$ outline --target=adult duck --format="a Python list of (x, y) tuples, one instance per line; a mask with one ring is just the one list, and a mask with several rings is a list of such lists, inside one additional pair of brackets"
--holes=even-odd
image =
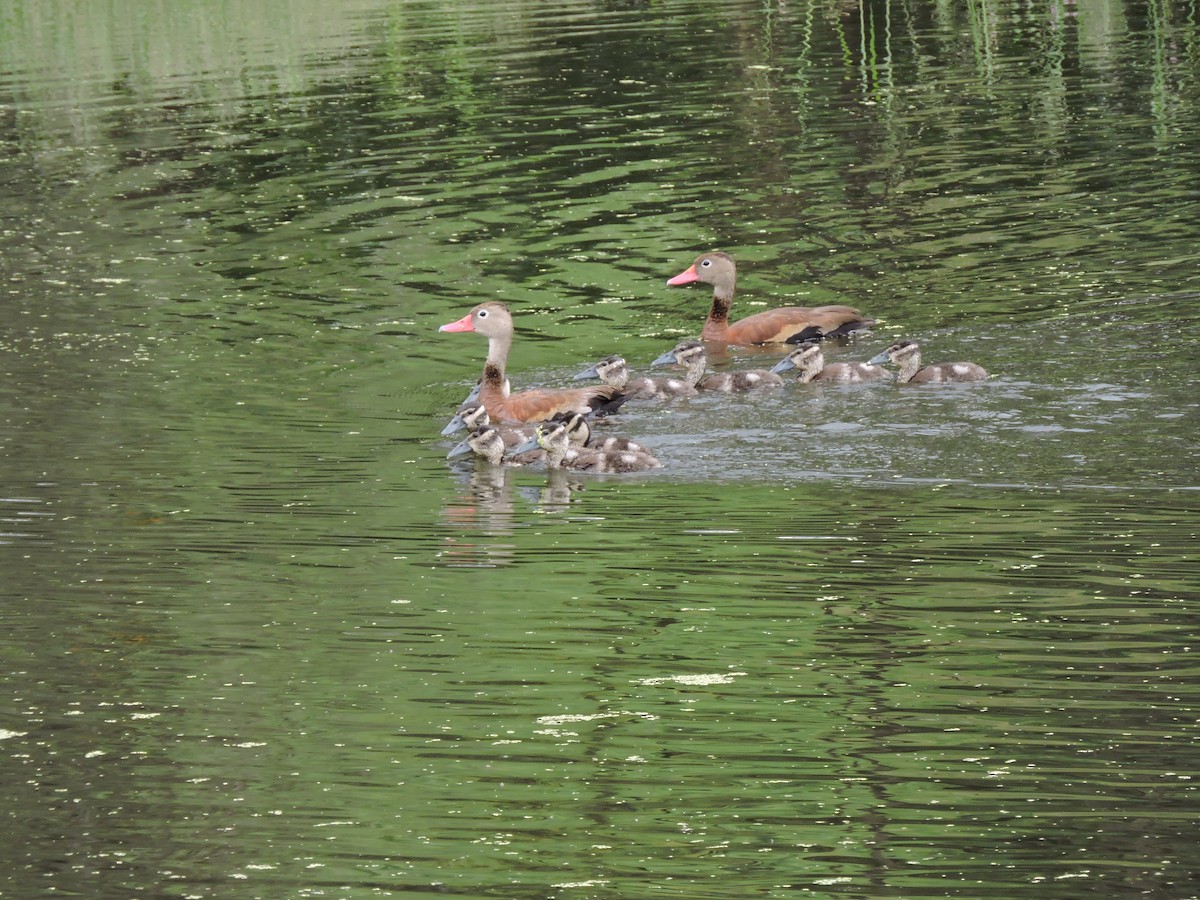
[(677, 364), (686, 368), (685, 380), (699, 390), (732, 393), (747, 392), (763, 388), (781, 386), (784, 382), (778, 374), (759, 369), (720, 373), (704, 377), (707, 366), (707, 354), (702, 341), (688, 340), (679, 343), (671, 350), (654, 360), (650, 365), (657, 366)]
[(490, 301), (478, 305), (460, 319), (439, 327), (441, 332), (476, 332), (488, 338), (488, 352), (480, 385), (479, 400), (486, 408), (492, 420), (498, 422), (542, 422), (561, 412), (612, 412), (628, 398), (608, 385), (574, 389), (535, 389), (513, 393), (505, 393), (505, 369), (514, 334), (513, 322), (508, 308), (502, 303)]
[(889, 362), (899, 367), (896, 377), (897, 383), (925, 383), (968, 382), (986, 380), (989, 376), (985, 369), (972, 362), (957, 362), (928, 365), (922, 368), (919, 343), (911, 340), (898, 340), (867, 362), (870, 366)]
[(771, 371), (778, 374), (794, 369), (798, 370), (796, 381), (800, 383), (816, 382), (835, 383), (855, 383), (869, 381), (890, 381), (895, 377), (889, 370), (881, 366), (858, 362), (837, 362), (826, 365), (822, 350), (817, 343), (809, 341), (800, 344), (786, 357), (774, 366)]
[(545, 451), (547, 469), (562, 469), (600, 473), (630, 472), (643, 471), (661, 467), (661, 463), (652, 454), (642, 451), (603, 451), (572, 444), (567, 421), (551, 421), (537, 424), (536, 436), (529, 442), (516, 448), (513, 452), (520, 453), (539, 447)]
[(729, 316), (736, 285), (736, 267), (733, 259), (728, 253), (713, 251), (700, 255), (688, 269), (667, 281), (668, 285), (676, 286), (699, 282), (713, 285), (713, 296), (710, 311), (701, 334), (701, 340), (731, 344), (756, 344), (785, 342), (803, 332), (803, 339), (841, 336), (873, 325), (874, 321), (865, 317), (857, 308), (841, 305), (829, 305), (814, 307), (782, 307), (764, 311), (730, 323)]
[(672, 378), (631, 377), (626, 360), (618, 355), (612, 355), (601, 360), (589, 368), (573, 377), (576, 381), (596, 378), (634, 399), (666, 399), (691, 396), (698, 392), (693, 385), (683, 380)]

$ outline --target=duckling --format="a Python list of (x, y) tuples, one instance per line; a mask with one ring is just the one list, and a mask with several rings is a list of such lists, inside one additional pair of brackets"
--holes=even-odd
[(882, 367), (859, 362), (840, 362), (826, 365), (822, 350), (817, 343), (809, 341), (800, 344), (789, 355), (774, 366), (771, 372), (780, 373), (795, 368), (799, 370), (796, 381), (802, 383), (817, 381), (839, 383), (853, 383), (876, 380), (891, 380), (895, 377), (890, 371)]
[(571, 445), (567, 421), (551, 421), (537, 424), (536, 436), (529, 442), (516, 448), (514, 452), (521, 453), (538, 446), (545, 451), (547, 469), (567, 469), (597, 473), (642, 471), (661, 467), (661, 463), (651, 454), (638, 451), (604, 451)]
[(645, 447), (630, 439), (619, 436), (604, 436), (594, 435), (587, 417), (577, 413), (557, 415), (553, 421), (564, 421), (566, 425), (571, 443), (579, 447), (585, 447), (602, 452), (617, 452), (626, 451), (651, 453)]
[(971, 362), (940, 363), (921, 368), (919, 343), (911, 340), (899, 340), (868, 361), (868, 365), (875, 365), (890, 362), (900, 367), (896, 377), (897, 383), (918, 383), (963, 382), (985, 380), (990, 376), (981, 366)]
[(455, 459), (473, 453), (494, 466), (506, 465), (515, 466), (525, 465), (543, 459), (546, 453), (535, 447), (522, 452), (516, 452), (507, 444), (500, 428), (493, 426), (487, 426), (474, 430), (463, 440), (448, 452), (447, 459)]
[[(491, 419), (484, 405), (478, 401), (463, 404), (441, 432), (442, 436), (449, 436), (460, 430), (465, 429), (470, 433), (492, 425)], [(498, 426), (508, 445), (512, 446), (528, 439), (533, 433), (532, 426), (504, 425)]]
[(664, 399), (691, 396), (698, 392), (691, 383), (672, 378), (657, 379), (648, 377), (631, 378), (627, 364), (624, 358), (618, 355), (613, 355), (601, 360), (586, 370), (574, 376), (574, 380), (598, 379), (633, 399)]
[(651, 362), (652, 366), (678, 364), (686, 367), (685, 380), (700, 390), (730, 393), (735, 392), (746, 392), (762, 388), (782, 386), (783, 381), (778, 374), (759, 369), (745, 370), (728, 373), (719, 373), (702, 378), (707, 364), (707, 354), (701, 341), (688, 340), (681, 342), (674, 348)]

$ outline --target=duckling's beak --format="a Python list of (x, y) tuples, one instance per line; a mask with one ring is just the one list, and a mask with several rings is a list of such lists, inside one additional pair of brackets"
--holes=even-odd
[(650, 365), (654, 367), (675, 364), (677, 361), (674, 350), (671, 350), (655, 359)]
[(441, 435), (448, 436), (453, 434), (465, 427), (465, 422), (461, 413), (457, 413), (441, 431)]
[(890, 361), (888, 352), (885, 350), (870, 359), (867, 363), (869, 365), (878, 365), (887, 363)]
[(447, 454), (447, 459), (455, 459), (472, 453), (474, 452), (465, 438), (452, 448)]
[(599, 374), (597, 370), (599, 364), (597, 363), (586, 370), (577, 374), (573, 378), (573, 380), (589, 380), (599, 378)]
[(783, 359), (774, 366), (771, 370), (772, 373), (778, 374), (789, 370), (795, 368), (795, 364), (790, 356)]
[(482, 381), (478, 381), (474, 386), (466, 398), (462, 402), (463, 405), (477, 401), (480, 395), (482, 385)]
[(541, 449), (536, 434), (525, 442), (510, 449), (506, 450), (506, 456), (514, 456), (531, 451)]

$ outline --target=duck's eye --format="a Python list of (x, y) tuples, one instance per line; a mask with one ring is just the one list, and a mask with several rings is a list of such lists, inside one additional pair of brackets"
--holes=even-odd
[(711, 267), (712, 263), (712, 259), (704, 259), (701, 264), (704, 268)]
[(486, 318), (488, 314), (487, 310), (480, 310), (476, 313), (478, 318)]

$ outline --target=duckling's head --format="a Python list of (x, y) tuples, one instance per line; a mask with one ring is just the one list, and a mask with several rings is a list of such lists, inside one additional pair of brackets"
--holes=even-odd
[(460, 412), (463, 422), (468, 431), (474, 432), (491, 426), (490, 418), (486, 408), (482, 403), (475, 403), (463, 408)]
[(463, 405), (443, 429), (441, 435), (448, 436), (464, 428), (471, 432), (490, 425), (490, 420), (485, 407), (477, 402), (471, 402)]
[(569, 436), (568, 423), (560, 420), (552, 420), (540, 423), (536, 427), (536, 441), (538, 446), (545, 450), (550, 451), (561, 448), (566, 448), (569, 442)]
[(804, 372), (814, 368), (818, 370), (822, 368), (824, 363), (823, 352), (817, 343), (809, 341), (800, 344), (786, 357), (774, 366), (771, 371), (778, 374), (794, 368)]
[(903, 339), (893, 343), (885, 350), (868, 360), (868, 365), (875, 365), (890, 362), (898, 365), (911, 358), (919, 355), (919, 344), (915, 341)]
[(505, 448), (503, 437), (497, 428), (489, 426), (474, 430), (462, 441), (448, 452), (447, 458), (452, 459), (461, 457), (473, 453), (490, 461), (497, 464), (502, 459)]
[(601, 360), (586, 370), (574, 376), (574, 380), (580, 380), (599, 379), (606, 382), (618, 381), (623, 377), (627, 379), (628, 375), (627, 362), (620, 355), (612, 355)]
[(680, 342), (671, 350), (654, 360), (650, 365), (659, 366), (677, 364), (688, 366), (698, 359), (706, 359), (706, 352), (703, 344), (696, 340), (686, 340)]
[(577, 446), (582, 446), (586, 445), (592, 434), (590, 423), (584, 414), (577, 412), (558, 413), (550, 422), (562, 423), (565, 427), (569, 442)]

